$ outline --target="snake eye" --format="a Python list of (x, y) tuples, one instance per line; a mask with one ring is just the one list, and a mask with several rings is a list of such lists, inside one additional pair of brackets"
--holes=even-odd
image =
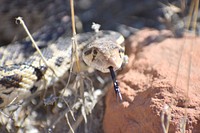
[(85, 50), (84, 55), (88, 55), (92, 53), (92, 49), (90, 49), (86, 51)]
[(93, 55), (97, 55), (97, 50), (95, 48), (93, 51)]
[(96, 49), (93, 49), (93, 56), (92, 61), (94, 61), (97, 54), (98, 53)]

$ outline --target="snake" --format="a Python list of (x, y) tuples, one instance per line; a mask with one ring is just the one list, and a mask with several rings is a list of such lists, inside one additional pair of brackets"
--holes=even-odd
[[(47, 62), (47, 64), (44, 63), (37, 51), (33, 52), (28, 48), (19, 43), (11, 46), (5, 46), (0, 48), (0, 105), (0, 109), (4, 108), (8, 106), (16, 103), (20, 100), (25, 99), (51, 85), (58, 81), (65, 73), (69, 71), (71, 62), (72, 53), (72, 41), (71, 37), (61, 36), (56, 41), (52, 42), (53, 41), (48, 42), (46, 46), (41, 48), (42, 55), (43, 55)], [(124, 37), (119, 33), (115, 31), (101, 30), (97, 32), (91, 32), (81, 33), (76, 35), (77, 44), (78, 44), (79, 57), (84, 61), (86, 65), (104, 73), (109, 72), (109, 68), (113, 68), (114, 71), (118, 70), (121, 66), (125, 55), (124, 52)], [(24, 58), (25, 55), (29, 55), (28, 57)]]

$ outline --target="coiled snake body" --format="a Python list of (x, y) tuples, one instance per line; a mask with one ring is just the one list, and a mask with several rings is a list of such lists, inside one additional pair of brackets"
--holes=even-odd
[[(38, 53), (36, 52), (26, 59), (23, 59), (17, 50), (22, 49), (17, 45), (11, 46), (16, 48), (15, 50), (11, 50), (10, 47), (4, 48), (0, 48), (1, 67), (0, 68), (0, 108), (5, 107), (10, 104), (15, 103), (20, 100), (28, 97), (35, 93), (44, 88), (44, 81), (46, 86), (52, 85), (55, 82), (61, 77), (69, 70), (71, 60), (72, 52), (71, 37), (60, 37), (56, 42), (48, 45), (48, 47), (42, 49), (42, 53), (47, 61), (49, 68), (42, 60)], [(94, 68), (100, 71), (105, 72), (109, 71), (108, 67), (113, 67), (115, 71), (121, 67), (124, 56), (124, 48), (120, 45), (123, 43), (124, 39), (121, 34), (113, 31), (100, 31), (98, 32), (90, 32), (76, 35), (79, 47), (80, 45), (79, 50), (83, 59), (85, 63)], [(8, 52), (11, 54), (6, 56), (3, 54)], [(57, 77), (53, 76), (55, 71)], [(52, 67), (53, 71), (50, 69)]]

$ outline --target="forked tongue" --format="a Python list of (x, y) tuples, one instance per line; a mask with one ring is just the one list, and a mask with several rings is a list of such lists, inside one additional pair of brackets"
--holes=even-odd
[(112, 66), (111, 66), (107, 68), (110, 70), (111, 77), (113, 81), (114, 87), (115, 92), (117, 96), (117, 100), (118, 98), (119, 97), (121, 103), (123, 99), (122, 98), (122, 97), (118, 83), (116, 79), (116, 76)]

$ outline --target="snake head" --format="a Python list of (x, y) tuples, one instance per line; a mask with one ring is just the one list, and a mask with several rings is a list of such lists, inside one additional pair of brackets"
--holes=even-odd
[(104, 73), (109, 72), (109, 67), (113, 67), (114, 70), (116, 70), (120, 68), (123, 62), (124, 56), (124, 50), (119, 44), (114, 41), (105, 39), (97, 39), (97, 40), (93, 42), (84, 48), (82, 55), (82, 57), (84, 61), (87, 65), (96, 69)]

